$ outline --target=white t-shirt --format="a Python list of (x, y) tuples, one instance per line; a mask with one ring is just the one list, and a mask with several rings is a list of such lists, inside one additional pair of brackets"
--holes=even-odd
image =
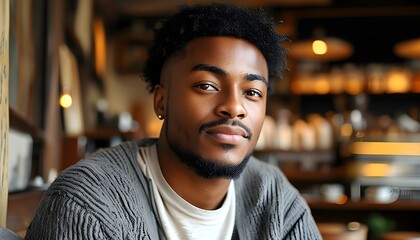
[(233, 181), (230, 183), (226, 197), (221, 207), (215, 210), (207, 210), (196, 207), (186, 201), (175, 192), (166, 181), (161, 171), (157, 155), (156, 145), (151, 145), (153, 146), (140, 148), (138, 156), (138, 162), (144, 174), (152, 180), (153, 192), (155, 198), (158, 211), (163, 227), (164, 238), (172, 240), (177, 239), (187, 240), (188, 239), (213, 240), (231, 239), (234, 227), (235, 219), (235, 194)]

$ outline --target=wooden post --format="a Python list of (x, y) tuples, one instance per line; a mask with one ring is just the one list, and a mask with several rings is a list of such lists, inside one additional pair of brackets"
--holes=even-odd
[(0, 227), (6, 227), (7, 202), (8, 198), (8, 141), (9, 119), (8, 89), (9, 79), (9, 42), (8, 44), (9, 36), (9, 12), (10, 14), (9, 0), (0, 0)]
[(7, 199), (9, 194), (8, 190), (7, 167), (7, 162), (9, 157), (8, 153), (9, 127), (9, 104), (8, 100), (9, 84), (9, 13), (10, 9), (9, 6), (9, 0), (0, 0), (0, 227), (6, 227)]

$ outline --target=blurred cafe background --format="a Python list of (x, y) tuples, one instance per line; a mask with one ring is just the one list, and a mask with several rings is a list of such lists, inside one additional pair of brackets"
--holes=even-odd
[[(249, 8), (263, 8), (277, 21), (276, 29), (290, 38), (285, 45), (288, 49), (288, 68), (281, 80), (276, 84), (274, 94), (269, 98), (264, 126), (254, 153), (261, 160), (278, 166), (307, 201), (325, 239), (420, 239), (420, 0), (237, 0), (230, 1)], [(62, 170), (99, 148), (111, 146), (130, 139), (159, 135), (161, 124), (153, 114), (151, 96), (141, 78), (141, 72), (153, 34), (152, 29), (159, 26), (160, 22), (175, 12), (178, 5), (205, 3), (212, 1), (199, 0), (0, 0), (0, 121), (0, 180), (0, 226), (5, 226), (23, 235), (46, 188)]]

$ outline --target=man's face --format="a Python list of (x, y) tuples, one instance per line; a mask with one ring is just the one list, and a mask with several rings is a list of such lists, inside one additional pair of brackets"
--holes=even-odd
[(182, 52), (174, 55), (167, 60), (162, 70), (161, 79), (162, 86), (156, 88), (162, 98), (155, 98), (155, 104), (163, 106), (165, 120), (161, 137), (165, 137), (171, 149), (180, 160), (194, 169), (199, 175), (209, 178), (217, 177), (232, 178), (237, 177), (244, 167), (255, 146), (264, 120), (268, 85), (268, 75), (266, 61), (261, 52), (253, 45), (243, 40), (229, 37), (203, 37), (191, 41)]

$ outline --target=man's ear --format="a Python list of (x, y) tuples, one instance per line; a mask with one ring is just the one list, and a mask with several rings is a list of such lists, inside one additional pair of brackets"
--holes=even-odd
[(166, 90), (163, 85), (158, 84), (158, 85), (155, 86), (154, 91), (154, 110), (159, 119), (164, 119), (165, 117), (166, 111), (165, 113), (166, 105), (165, 107), (166, 100), (165, 102), (166, 94)]

